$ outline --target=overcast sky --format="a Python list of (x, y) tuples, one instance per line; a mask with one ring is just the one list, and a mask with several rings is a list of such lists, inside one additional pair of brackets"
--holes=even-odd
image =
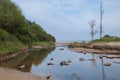
[[(89, 32), (90, 34), (90, 27), (88, 23), (91, 21), (89, 20), (95, 20), (96, 22), (95, 30), (96, 28), (99, 32), (99, 14), (100, 0), (12, 0), (21, 10), (24, 16), (29, 20), (34, 21), (43, 27), (46, 31), (54, 36), (55, 36), (56, 40), (59, 41), (71, 41), (86, 40), (90, 40), (91, 38)], [(103, 18), (103, 34), (107, 34), (120, 37), (120, 0), (103, 0), (103, 8), (105, 12)], [(95, 36), (95, 38), (99, 38), (99, 33)]]

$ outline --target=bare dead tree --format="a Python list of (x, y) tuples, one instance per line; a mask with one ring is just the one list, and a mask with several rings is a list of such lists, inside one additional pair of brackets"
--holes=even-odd
[(100, 5), (100, 40), (102, 38), (103, 30), (103, 16), (104, 12), (103, 7), (103, 2), (101, 0)]
[(91, 30), (90, 35), (91, 33), (92, 41), (94, 39), (94, 35), (97, 33), (97, 30), (94, 30), (95, 22), (94, 20), (91, 20), (89, 23)]

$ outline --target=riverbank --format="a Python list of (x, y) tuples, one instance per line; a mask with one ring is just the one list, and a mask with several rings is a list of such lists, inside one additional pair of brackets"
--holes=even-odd
[(105, 43), (101, 42), (99, 43), (94, 43), (80, 44), (76, 44), (78, 45), (73, 44), (69, 45), (70, 49), (77, 52), (86, 53), (100, 53), (107, 54), (105, 53), (110, 54), (114, 54), (112, 53), (116, 54), (120, 54), (120, 42), (107, 42), (109, 43), (103, 42)]
[(47, 48), (51, 47), (55, 47), (55, 42), (34, 42), (32, 45), (33, 50), (34, 49)]
[(0, 56), (0, 61), (5, 61), (16, 57), (22, 55), (26, 54), (30, 51), (29, 50), (28, 48), (22, 48), (24, 49), (20, 49), (20, 50), (16, 52), (12, 52), (3, 56)]
[[(15, 53), (11, 55), (4, 57), (0, 58), (1, 62), (0, 60), (0, 80), (9, 80), (9, 79), (6, 79), (6, 74), (9, 78), (9, 73), (16, 73), (13, 71), (19, 71), (17, 72), (24, 71), (21, 73), (17, 73), (17, 75), (15, 74), (16, 75), (12, 74), (12, 75), (17, 76), (18, 75), (22, 75), (17, 77), (22, 77), (23, 76), (24, 78), (24, 72), (29, 72), (29, 74), (30, 74), (30, 68), (32, 64), (36, 64), (41, 63), (41, 62), (43, 58), (43, 56), (46, 56), (47, 54), (43, 52), (39, 51), (41, 50), (44, 51), (48, 53), (50, 53), (51, 50), (46, 48), (40, 49), (42, 48), (39, 49), (34, 49), (30, 52), (26, 51), (29, 50), (29, 49), (24, 50), (19, 53)], [(25, 78), (19, 80), (23, 80), (46, 80), (47, 75), (46, 77), (45, 75), (45, 78), (41, 78), (37, 79), (36, 78), (32, 79), (27, 79)], [(8, 70), (2, 77), (4, 78), (2, 79), (1, 79), (1, 75), (3, 72), (2, 70), (1, 72), (2, 69), (4, 69), (5, 72), (5, 68), (6, 70)], [(16, 79), (16, 76), (15, 79), (10, 79), (11, 80), (18, 80), (20, 79)], [(2, 67), (5, 67), (3, 68), (2, 68), (1, 70), (1, 66)], [(15, 69), (16, 70), (11, 70), (11, 69)], [(34, 51), (35, 54), (33, 54)], [(29, 75), (29, 76), (33, 76), (31, 75)], [(39, 62), (34, 62), (37, 61)], [(43, 54), (40, 54), (41, 53)], [(11, 72), (8, 72), (9, 71)]]
[[(11, 42), (11, 44), (7, 44), (3, 46), (4, 45), (0, 45), (0, 61), (2, 61), (10, 59), (18, 56), (21, 55), (28, 53), (30, 50), (28, 46), (28, 45), (23, 44), (19, 42), (19, 45), (16, 41), (15, 43)], [(44, 48), (55, 47), (55, 43), (53, 42), (34, 42), (31, 47), (31, 49), (39, 49)]]
[(12, 69), (4, 68), (0, 67), (0, 80), (45, 80), (47, 79), (41, 76), (36, 76), (29, 73), (26, 73), (18, 71)]
[(116, 50), (99, 50), (95, 49), (83, 48), (79, 47), (81, 48), (69, 48), (72, 50), (79, 53), (93, 53), (106, 54), (114, 54), (112, 53), (116, 54), (119, 54), (120, 52), (120, 51)]
[(28, 47), (27, 45), (17, 40), (13, 41), (4, 41), (6, 42), (2, 41), (2, 43), (0, 40), (0, 57), (5, 57), (3, 56), (9, 55), (13, 53), (15, 53), (25, 49)]

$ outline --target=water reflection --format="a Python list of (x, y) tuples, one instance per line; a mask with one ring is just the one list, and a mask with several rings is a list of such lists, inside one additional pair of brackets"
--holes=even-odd
[(45, 59), (47, 55), (51, 53), (55, 48), (56, 47), (51, 47), (53, 48), (49, 48), (45, 49), (47, 48), (41, 49), (34, 49), (30, 51), (30, 52), (23, 55), (21, 55), (10, 60), (5, 60), (7, 61), (0, 62), (0, 66), (13, 68), (17, 69), (20, 67), (18, 66), (25, 65), (25, 69), (24, 67), (21, 71), (28, 72), (30, 72), (30, 70), (32, 66), (32, 64), (36, 65), (36, 66), (41, 64), (41, 62)]
[[(33, 50), (29, 53), (24, 55), (22, 55), (11, 60), (7, 61), (1, 63), (1, 66), (8, 66), (12, 68), (17, 68), (22, 65), (26, 65), (26, 67), (21, 71), (30, 72), (33, 74), (41, 75), (44, 76), (48, 76), (46, 75), (51, 74), (52, 76), (51, 75), (52, 80), (120, 80), (120, 64), (115, 64), (120, 62), (120, 58), (116, 58), (110, 59), (106, 57), (104, 57), (100, 58), (100, 54), (102, 56), (108, 56), (108, 54), (103, 54), (83, 53), (78, 53), (70, 50), (66, 47), (64, 46), (60, 47), (61, 46), (54, 48), (37, 50)], [(68, 64), (70, 65), (60, 66), (60, 62), (62, 61), (66, 61), (67, 62), (72, 61)], [(106, 62), (111, 63), (111, 66), (104, 66), (104, 62), (105, 64)], [(54, 64), (55, 65), (48, 65), (46, 64), (50, 62)], [(81, 58), (85, 60), (82, 61), (78, 60)], [(109, 54), (109, 58), (112, 55), (114, 54)], [(116, 55), (113, 57), (119, 56), (120, 56), (120, 55)], [(63, 48), (63, 50), (59, 50), (62, 48)]]
[[(102, 56), (101, 61), (102, 70), (101, 68), (102, 72), (102, 80), (105, 80), (105, 76), (104, 67), (104, 61)], [(101, 55), (103, 56), (102, 53)]]
[(71, 80), (80, 80), (80, 76), (78, 74), (74, 73), (71, 75)]

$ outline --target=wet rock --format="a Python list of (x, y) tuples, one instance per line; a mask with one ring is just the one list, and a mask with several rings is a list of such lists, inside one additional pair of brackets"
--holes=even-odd
[(52, 57), (50, 60), (54, 60)]
[(64, 61), (60, 62), (61, 67), (63, 65), (69, 65), (69, 63), (65, 61)]
[(64, 50), (64, 48), (60, 48), (59, 50)]
[(90, 61), (95, 61), (95, 59), (87, 59)]
[(18, 69), (22, 69), (25, 68), (25, 65), (21, 65)]
[(113, 57), (107, 57), (105, 58), (113, 59)]
[(51, 74), (49, 74), (46, 78), (46, 79), (50, 79), (51, 78)]
[(100, 59), (103, 58), (100, 54), (99, 57)]
[(78, 60), (83, 61), (86, 59), (81, 58)]
[(46, 64), (48, 65), (54, 65), (54, 64), (50, 62), (48, 63)]
[(111, 66), (111, 63), (104, 63), (104, 66)]
[(99, 55), (99, 57), (100, 59), (104, 57), (106, 57), (106, 55)]
[(86, 55), (86, 52), (83, 53)]

